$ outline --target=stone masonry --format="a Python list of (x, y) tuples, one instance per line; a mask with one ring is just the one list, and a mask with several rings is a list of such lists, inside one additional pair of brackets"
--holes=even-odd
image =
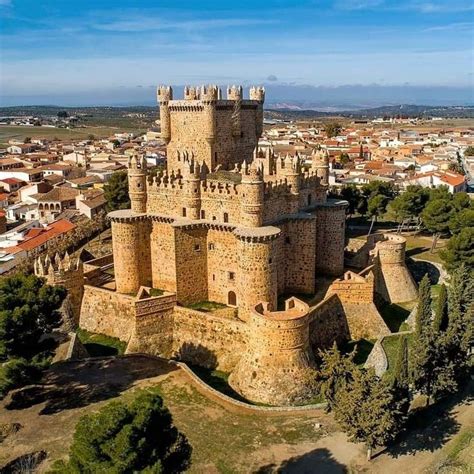
[[(129, 190), (132, 209), (110, 212), (113, 246), (113, 278), (108, 260), (101, 262), (108, 271), (101, 276), (101, 265), (89, 265), (81, 278), (83, 289), (80, 325), (90, 331), (116, 336), (127, 343), (127, 352), (145, 352), (166, 357), (171, 357), (230, 372), (229, 383), (242, 395), (255, 402), (285, 405), (300, 403), (314, 396), (315, 353), (321, 348), (353, 338), (368, 337), (375, 338), (389, 331), (373, 303), (376, 295), (392, 301), (414, 296), (404, 265), (404, 243), (388, 237), (374, 245), (377, 250), (367, 268), (358, 274), (344, 271), (345, 223), (346, 202), (327, 198), (329, 165), (327, 152), (315, 149), (312, 166), (305, 167), (300, 156), (278, 156), (269, 148), (260, 151), (258, 144), (263, 125), (264, 88), (251, 88), (249, 100), (244, 98), (242, 87), (229, 87), (225, 100), (216, 86), (186, 87), (183, 100), (174, 100), (171, 87), (158, 88), (162, 137), (167, 144), (167, 169), (153, 179), (149, 178), (145, 159), (133, 155), (129, 162)], [(321, 276), (335, 278), (325, 298), (316, 305), (310, 307), (295, 295), (316, 293)], [(221, 303), (225, 308), (212, 312), (195, 311), (189, 305), (207, 301)], [(406, 283), (399, 296), (395, 285), (397, 268), (402, 269)], [(283, 295), (286, 301), (284, 310), (279, 307)]]

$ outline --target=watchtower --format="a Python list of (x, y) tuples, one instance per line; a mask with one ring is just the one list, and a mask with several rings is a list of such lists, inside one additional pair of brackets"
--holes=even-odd
[(128, 174), (129, 194), (131, 202), (131, 211), (138, 213), (146, 213), (147, 193), (146, 183), (147, 173), (147, 162), (145, 156), (132, 155), (128, 161)]

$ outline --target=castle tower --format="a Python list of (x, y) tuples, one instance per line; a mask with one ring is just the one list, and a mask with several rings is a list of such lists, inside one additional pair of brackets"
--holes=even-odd
[(301, 166), (299, 156), (297, 155), (293, 157), (288, 155), (281, 161), (282, 165), (280, 171), (281, 177), (285, 179), (287, 183), (290, 188), (290, 204), (289, 213), (297, 213), (299, 206), (299, 200), (301, 184)]
[(329, 199), (325, 202), (319, 203), (316, 208), (315, 213), (317, 220), (316, 251), (316, 270), (327, 275), (338, 276), (342, 275), (344, 270), (345, 229), (347, 201), (341, 200)]
[(183, 166), (183, 179), (182, 177), (184, 195), (184, 199), (183, 203), (186, 210), (186, 217), (195, 220), (200, 219), (201, 199), (201, 192), (200, 169), (199, 164), (194, 162), (194, 157), (191, 156), (191, 158), (187, 158)]
[(148, 286), (152, 286), (150, 248), (150, 240), (151, 224), (149, 219), (143, 214), (137, 214), (129, 210), (120, 210), (109, 213), (108, 216), (111, 222), (115, 280), (117, 292), (125, 294), (136, 294), (141, 285)]
[(312, 154), (312, 168), (316, 173), (316, 174), (320, 179), (320, 183), (324, 185), (328, 185), (329, 181), (329, 154), (327, 150), (323, 150), (320, 148), (315, 148)]
[(39, 257), (34, 261), (34, 271), (35, 275), (46, 279), (47, 284), (54, 286), (62, 286), (67, 289), (68, 294), (67, 299), (69, 300), (72, 311), (73, 321), (68, 321), (73, 328), (78, 327), (81, 306), (84, 290), (84, 284), (83, 265), (79, 258), (75, 259), (71, 259), (67, 252), (62, 259), (57, 253), (52, 261), (47, 255), (45, 258)]
[(229, 383), (235, 390), (246, 398), (254, 402), (283, 406), (288, 405), (293, 405), (307, 401), (314, 396), (315, 361), (310, 347), (309, 336), (309, 306), (295, 298), (291, 298), (285, 302), (285, 311), (271, 312), (266, 303), (256, 305), (251, 312), (249, 322), (249, 343), (248, 348), (243, 354), (236, 367), (229, 377)]
[(263, 129), (263, 106), (265, 98), (265, 91), (264, 87), (259, 86), (255, 87), (250, 87), (250, 100), (258, 101), (258, 108), (256, 124), (256, 134), (259, 139), (262, 135)]
[(264, 187), (263, 176), (254, 163), (253, 162), (249, 169), (245, 161), (242, 166), (242, 180), (240, 185), (241, 203), (241, 207), (242, 211), (241, 216), (241, 225), (249, 227), (258, 227), (262, 225), (263, 221), (264, 193)]
[(232, 122), (232, 135), (235, 137), (240, 137), (242, 133), (242, 125), (241, 108), (243, 96), (243, 91), (242, 86), (237, 86), (233, 85), (233, 86), (227, 88), (227, 99), (234, 102), (231, 120)]
[(131, 202), (131, 210), (136, 213), (146, 213), (147, 193), (147, 185), (146, 181), (147, 175), (147, 163), (144, 156), (140, 157), (137, 155), (129, 157), (128, 166), (128, 174), (129, 194)]
[(277, 263), (272, 257), (274, 253), (274, 243), (281, 233), (280, 228), (269, 226), (256, 228), (238, 228), (233, 232), (238, 241), (237, 249), (238, 257), (238, 278), (237, 282), (239, 315), (242, 319), (246, 320), (252, 308), (258, 303), (267, 301), (269, 309), (275, 309), (277, 305)]
[[(405, 259), (406, 239), (402, 236), (391, 234), (384, 234), (381, 241), (376, 242), (375, 247), (372, 253), (375, 257), (376, 269), (375, 273), (376, 277), (376, 293), (389, 303), (401, 303), (415, 300), (418, 294), (417, 288), (411, 274), (406, 265)], [(374, 236), (375, 239), (381, 236)]]
[(171, 125), (169, 105), (169, 101), (173, 99), (173, 91), (171, 86), (159, 86), (157, 90), (157, 99), (159, 103), (160, 111), (161, 138), (168, 144), (171, 139)]

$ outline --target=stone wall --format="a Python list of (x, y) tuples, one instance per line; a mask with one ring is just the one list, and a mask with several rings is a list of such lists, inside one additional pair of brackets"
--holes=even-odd
[(122, 294), (109, 290), (88, 285), (85, 286), (80, 318), (80, 327), (91, 332), (103, 334), (117, 338), (128, 343), (132, 335), (134, 326), (135, 316), (134, 297)]
[(179, 306), (175, 306), (174, 310), (173, 337), (173, 354), (180, 359), (207, 367), (219, 369), (225, 371), (231, 371), (235, 366), (242, 355), (246, 350), (248, 343), (248, 332), (247, 325), (241, 321), (234, 319), (214, 316), (210, 313), (206, 313)]

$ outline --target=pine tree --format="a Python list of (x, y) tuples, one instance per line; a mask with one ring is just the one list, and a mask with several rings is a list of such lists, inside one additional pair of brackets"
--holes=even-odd
[(400, 430), (400, 422), (393, 409), (394, 401), (390, 385), (378, 378), (372, 369), (368, 371), (363, 370), (356, 367), (353, 373), (353, 380), (346, 385), (344, 389), (337, 392), (333, 409), (335, 418), (341, 428), (349, 437), (352, 441), (365, 443), (367, 448), (367, 459), (371, 460), (372, 450), (378, 446), (382, 446), (393, 440)]
[(415, 388), (427, 396), (427, 404), (429, 404), (431, 392), (433, 365), (433, 346), (431, 316), (431, 289), (428, 275), (425, 275), (420, 283), (416, 316), (415, 331), (410, 360), (412, 382)]

